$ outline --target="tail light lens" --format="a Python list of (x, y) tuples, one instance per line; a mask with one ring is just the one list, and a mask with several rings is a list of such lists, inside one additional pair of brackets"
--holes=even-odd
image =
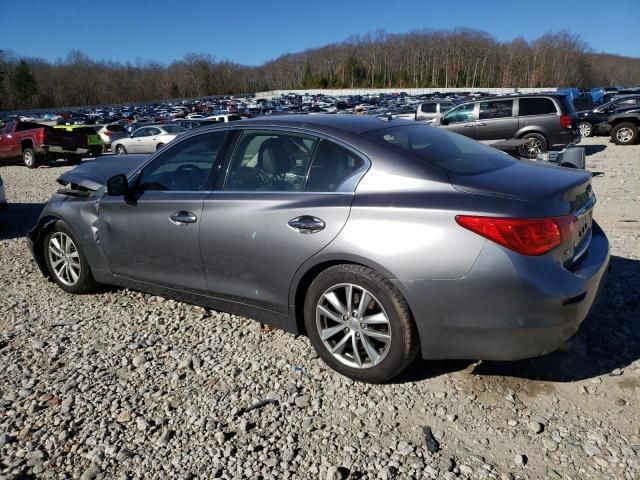
[(569, 115), (562, 115), (560, 118), (560, 122), (561, 128), (566, 128), (571, 129), (572, 127), (572, 123), (571, 116)]
[(44, 141), (44, 129), (42, 129), (38, 131), (37, 135), (37, 139), (39, 143), (45, 142)]
[(110, 131), (107, 130), (102, 133), (108, 137), (112, 136), (113, 133)]
[(575, 220), (574, 216), (538, 218), (501, 218), (458, 215), (455, 219), (459, 225), (470, 230), (520, 254), (532, 256), (545, 254), (561, 244), (564, 238), (572, 237)]

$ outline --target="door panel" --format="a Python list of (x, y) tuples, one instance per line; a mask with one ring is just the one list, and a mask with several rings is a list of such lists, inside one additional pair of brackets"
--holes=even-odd
[[(234, 300), (287, 314), (289, 289), (295, 272), (305, 261), (327, 245), (336, 237), (346, 222), (353, 197), (351, 193), (338, 194), (293, 192), (254, 193), (226, 191), (212, 193), (204, 202), (200, 234), (200, 242), (207, 287), (208, 291)], [(314, 233), (303, 233), (289, 226), (289, 221), (304, 216), (314, 217), (324, 222), (324, 228)]]
[(518, 129), (518, 119), (514, 115), (514, 103), (512, 99), (503, 99), (499, 100), (479, 101), (479, 116), (476, 125), (476, 140), (500, 140), (513, 138)]
[[(104, 196), (100, 202), (99, 241), (109, 261), (112, 272), (121, 276), (170, 286), (197, 289), (204, 289), (205, 285), (199, 248), (199, 235), (202, 206), (206, 193), (202, 192), (184, 192), (146, 191), (135, 201), (126, 202), (121, 196)], [(192, 223), (177, 223), (169, 217), (178, 212), (188, 212), (195, 215), (196, 221)]]

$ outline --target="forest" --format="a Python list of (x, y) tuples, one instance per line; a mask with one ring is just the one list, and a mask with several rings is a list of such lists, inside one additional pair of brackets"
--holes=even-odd
[(17, 56), (10, 50), (0, 51), (0, 110), (8, 110), (98, 105), (248, 93), (279, 89), (332, 88), (377, 88), (462, 87), (471, 90), (486, 87), (584, 87), (640, 84), (640, 59), (594, 52), (578, 35), (565, 31), (548, 33), (530, 42), (520, 37), (503, 43), (486, 32), (469, 29), (420, 30), (398, 35), (376, 31), (322, 47), (285, 55), (259, 66), (246, 66), (216, 57), (212, 54), (192, 53), (167, 65), (143, 59), (125, 63), (93, 59), (80, 51), (71, 51), (66, 58), (55, 61)]

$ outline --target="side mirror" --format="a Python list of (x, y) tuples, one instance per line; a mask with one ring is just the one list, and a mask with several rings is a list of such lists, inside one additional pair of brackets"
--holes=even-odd
[(109, 178), (107, 181), (107, 194), (110, 196), (127, 196), (129, 193), (129, 188), (128, 181), (126, 175), (122, 174), (118, 174)]
[(443, 117), (442, 116), (439, 120), (439, 123), (442, 125), (447, 125), (449, 124), (449, 120), (447, 118)]
[(129, 138), (133, 138), (133, 132), (128, 135)]

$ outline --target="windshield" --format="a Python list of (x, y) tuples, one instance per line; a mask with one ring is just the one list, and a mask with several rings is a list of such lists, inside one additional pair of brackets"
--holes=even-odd
[(397, 151), (407, 154), (419, 161), (457, 175), (471, 175), (489, 172), (504, 168), (513, 165), (517, 160), (504, 153), (463, 136), (438, 129), (431, 126), (417, 125), (415, 126), (400, 126), (366, 132), (364, 135), (375, 141), (386, 145)]

